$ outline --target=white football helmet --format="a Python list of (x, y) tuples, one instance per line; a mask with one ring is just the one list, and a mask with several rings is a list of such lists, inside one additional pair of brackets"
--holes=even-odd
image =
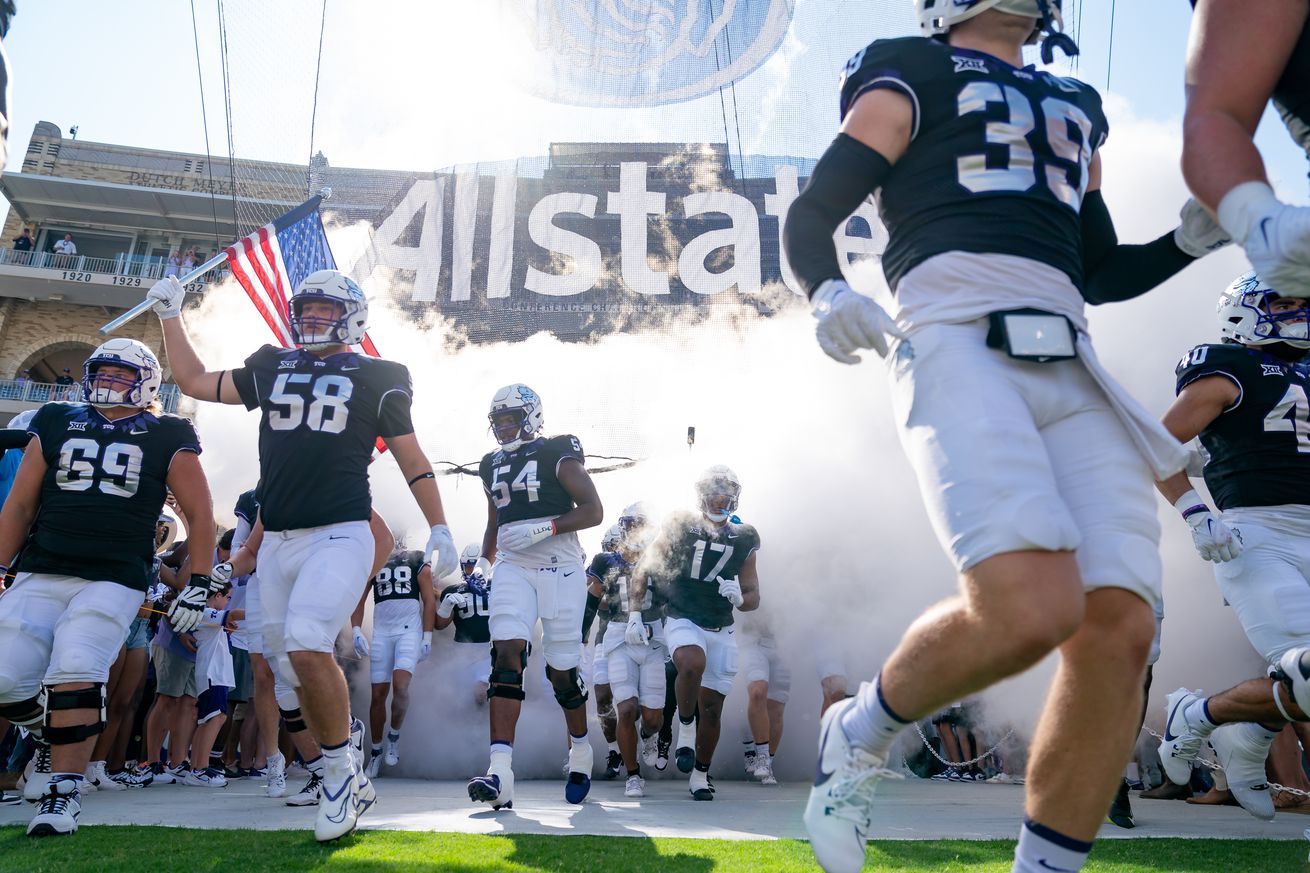
[[(488, 416), (493, 434), (502, 448), (507, 451), (512, 451), (541, 435), (544, 428), (544, 414), (542, 400), (530, 387), (520, 382), (499, 389), (492, 400)], [(496, 419), (507, 413), (513, 413), (516, 421), (497, 426)]]
[(619, 518), (618, 526), (621, 532), (621, 544), (634, 551), (639, 551), (649, 544), (652, 517), (645, 503), (637, 502), (625, 508)]
[(478, 544), (474, 543), (465, 547), (462, 551), (460, 560), (460, 564), (464, 567), (471, 565), (476, 565), (481, 558), (481, 549)]
[(944, 35), (955, 25), (990, 9), (1021, 16), (1037, 18), (1038, 22), (1029, 40), (1030, 45), (1044, 35), (1042, 50), (1043, 61), (1048, 64), (1053, 62), (1053, 48), (1059, 48), (1069, 56), (1078, 55), (1078, 48), (1071, 38), (1063, 33), (1061, 0), (913, 0), (922, 35), (930, 37)]
[[(84, 362), (82, 388), (84, 401), (96, 407), (131, 406), (145, 409), (150, 406), (158, 394), (162, 381), (162, 370), (156, 355), (144, 344), (134, 339), (112, 338), (100, 345)], [(104, 365), (112, 365), (133, 369), (136, 373), (136, 378), (112, 377), (97, 377), (96, 372)]]
[(603, 552), (613, 552), (617, 550), (623, 539), (623, 531), (620, 525), (616, 524), (607, 529), (601, 541), (601, 547)]
[(155, 554), (159, 555), (168, 551), (176, 540), (180, 527), (179, 520), (167, 512), (161, 512), (156, 524), (155, 547)]
[(1274, 315), (1269, 310), (1269, 302), (1284, 295), (1264, 284), (1254, 272), (1247, 272), (1238, 277), (1221, 294), (1217, 310), (1221, 336), (1246, 345), (1264, 345), (1281, 342), (1296, 348), (1310, 348), (1310, 327), (1307, 323), (1310, 311), (1304, 308)]
[[(368, 315), (368, 301), (359, 285), (339, 270), (326, 269), (314, 272), (300, 282), (288, 303), (288, 315), (293, 343), (310, 350), (337, 344), (353, 345), (362, 342), (367, 329)], [(301, 317), (301, 308), (305, 302), (312, 299), (333, 301), (341, 305), (341, 313), (337, 319), (307, 318)]]
[[(736, 510), (741, 489), (741, 483), (734, 471), (725, 465), (714, 465), (702, 472), (695, 482), (699, 508), (705, 517), (716, 524), (727, 521)], [(727, 497), (728, 501), (725, 505), (717, 509), (711, 507), (711, 501), (719, 497)]]

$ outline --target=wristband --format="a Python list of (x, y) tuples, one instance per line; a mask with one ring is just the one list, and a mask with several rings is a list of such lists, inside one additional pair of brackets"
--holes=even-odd
[(415, 483), (425, 479), (431, 479), (435, 478), (435, 473), (431, 471), (427, 471), (427, 472), (419, 474), (408, 481), (408, 484), (411, 488)]
[(1195, 490), (1191, 489), (1177, 499), (1173, 505), (1179, 512), (1184, 520), (1188, 521), (1191, 517), (1201, 513), (1210, 511), (1208, 506)]

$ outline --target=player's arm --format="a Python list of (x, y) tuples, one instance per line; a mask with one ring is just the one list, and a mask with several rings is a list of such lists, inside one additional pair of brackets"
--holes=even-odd
[(791, 204), (783, 226), (783, 243), (789, 263), (806, 294), (813, 298), (817, 288), (827, 280), (842, 280), (843, 274), (833, 235), (868, 196), (876, 190), (909, 145), (914, 123), (914, 108), (907, 95), (887, 89), (873, 89), (859, 97), (845, 117), (840, 132), (821, 157), (812, 172), (805, 188)]
[[(1226, 410), (1231, 408), (1239, 400), (1240, 390), (1233, 380), (1220, 374), (1198, 378), (1184, 387), (1162, 418), (1162, 425), (1180, 442), (1187, 445)], [(1156, 483), (1157, 490), (1171, 503), (1175, 503), (1185, 494), (1193, 490), (1185, 470)]]
[[(443, 578), (457, 568), (458, 553), (446, 521), (443, 505), (432, 466), (419, 444), (416, 436), (412, 431), (384, 437), (430, 529), (430, 533), (425, 549), (424, 559), (433, 563), (435, 577)], [(405, 403), (404, 417), (408, 422), (408, 395), (403, 395)], [(393, 397), (403, 396), (396, 392)]]
[[(435, 615), (434, 629), (438, 631), (442, 630), (451, 625), (454, 620), (454, 610), (452, 606), (449, 612), (443, 615), (439, 603)], [(443, 595), (442, 602), (446, 599)], [(444, 595), (449, 597), (449, 594)]]
[(1098, 152), (1093, 155), (1089, 167), (1089, 185), (1081, 206), (1080, 219), (1084, 277), (1083, 297), (1090, 303), (1099, 304), (1133, 299), (1153, 289), (1203, 256), (1228, 244), (1230, 240), (1209, 215), (1195, 201), (1189, 200), (1182, 209), (1180, 225), (1146, 244), (1119, 244), (1113, 221), (1100, 189), (1101, 161)]
[(1233, 188), (1245, 182), (1268, 183), (1262, 159), (1252, 139), (1260, 119), (1307, 20), (1310, 4), (1305, 0), (1263, 0), (1257, 4), (1243, 0), (1197, 0), (1187, 50), (1186, 77), (1187, 100), (1184, 117), (1183, 172), (1190, 190), (1213, 212)]
[(215, 526), (212, 507), (212, 500), (205, 475), (196, 452), (183, 449), (174, 454), (168, 471), (166, 483), (176, 498), (179, 506), (190, 523), (188, 530), (188, 556), (191, 574), (209, 576), (212, 572), (215, 547)]
[(584, 644), (588, 641), (591, 627), (594, 622), (599, 608), (600, 598), (603, 592), (603, 581), (588, 568), (587, 575), (587, 594), (584, 611), (582, 630)]
[(367, 582), (351, 615), (351, 623), (352, 629), (358, 629), (362, 627), (365, 615), (365, 606), (371, 592), (371, 584), (372, 576), (368, 582)]
[(757, 552), (752, 551), (743, 564), (738, 575), (743, 601), (741, 605), (737, 607), (739, 611), (752, 611), (758, 608), (760, 604), (760, 594), (758, 574), (756, 564)]
[(434, 631), (434, 624), (436, 608), (436, 593), (434, 587), (430, 565), (424, 565), (420, 570), (418, 578), (420, 594), (422, 605), (422, 627), (425, 634)]
[[(395, 539), (386, 521), (376, 510), (372, 510), (370, 518), (370, 530), (374, 540), (375, 550), (374, 561), (369, 578), (370, 580), (376, 576), (386, 564), (395, 546)], [(369, 583), (365, 582), (365, 589), (367, 593)]]
[(242, 402), (229, 371), (209, 371), (196, 353), (181, 317), (181, 307), (185, 292), (174, 276), (156, 282), (148, 293), (161, 322), (166, 356), (173, 380), (183, 393), (198, 400), (234, 404)]
[(246, 540), (230, 555), (231, 576), (235, 577), (249, 574), (255, 570), (257, 565), (257, 555), (264, 533), (264, 528), (261, 517), (257, 517)]
[(26, 540), (39, 507), (41, 483), (49, 467), (43, 455), (39, 437), (33, 437), (25, 449), (8, 496), (0, 513), (0, 565), (7, 569), (13, 565), (19, 551)]
[(560, 463), (557, 473), (558, 480), (575, 504), (574, 508), (554, 519), (554, 533), (558, 534), (577, 531), (597, 526), (603, 519), (603, 507), (593, 481), (582, 462), (574, 458), (564, 458)]

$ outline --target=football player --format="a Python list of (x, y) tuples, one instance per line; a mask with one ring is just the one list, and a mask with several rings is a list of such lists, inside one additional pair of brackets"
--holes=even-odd
[(1248, 258), (1265, 283), (1289, 296), (1310, 297), (1310, 207), (1284, 205), (1273, 193), (1252, 136), (1271, 97), (1294, 140), (1310, 154), (1310, 3), (1305, 0), (1270, 0), (1254, 5), (1237, 0), (1191, 0), (1195, 10), (1188, 48), (1186, 72), (1187, 100), (1184, 118), (1183, 173), (1193, 194), (1218, 216), (1219, 222), (1245, 249)]
[(458, 562), (431, 465), (422, 451), (410, 420), (411, 392), (408, 369), (397, 363), (355, 353), (350, 347), (364, 340), (369, 304), (358, 284), (337, 270), (319, 270), (298, 281), (286, 307), (294, 349), (265, 345), (235, 370), (209, 371), (195, 352), (180, 315), (185, 292), (174, 276), (157, 282), (148, 293), (162, 322), (166, 349), (178, 387), (190, 397), (260, 409), (260, 517), (265, 533), (259, 556), (259, 591), (265, 656), (275, 660), (279, 678), (297, 687), (308, 726), (321, 746), (325, 765), (314, 836), (324, 842), (352, 832), (360, 815), (376, 801), (374, 786), (358, 769), (350, 751), (351, 721), (346, 681), (333, 656), (335, 638), (358, 601), (361, 580), (371, 576), (376, 539), (372, 531), (368, 467), (378, 438), (384, 439), (431, 530), (425, 551), (440, 578)]
[(626, 610), (621, 613), (615, 612), (616, 601), (604, 597), (604, 581), (606, 574), (621, 564), (627, 572), (627, 563), (618, 553), (623, 531), (619, 524), (615, 524), (608, 529), (601, 543), (602, 551), (595, 555), (587, 569), (588, 585), (583, 627), (584, 644), (589, 639), (591, 627), (596, 619), (600, 620), (592, 656), (592, 688), (597, 713), (607, 745), (605, 779), (616, 779), (623, 762), (616, 731), (616, 718), (604, 638), (610, 622), (621, 617), (626, 621)]
[(583, 553), (575, 532), (600, 524), (604, 510), (585, 466), (579, 439), (569, 434), (545, 437), (542, 399), (525, 384), (513, 384), (495, 392), (488, 417), (499, 448), (483, 457), (478, 471), (488, 498), (488, 519), (481, 553), (493, 562), (494, 585), (490, 597), (493, 664), (489, 679), (490, 763), (487, 773), (468, 782), (469, 797), (497, 809), (511, 806), (513, 798), (512, 745), (524, 695), (523, 680), (532, 630), (540, 618), (546, 672), (563, 712), (571, 741), (565, 796), (567, 803), (582, 803), (589, 790), (593, 758), (587, 731), (587, 691), (579, 673), (586, 590)]
[[(1310, 298), (1284, 295), (1251, 272), (1237, 278), (1221, 295), (1218, 311), (1222, 343), (1197, 346), (1186, 354), (1177, 367), (1177, 397), (1162, 422), (1182, 442), (1198, 437), (1205, 452), (1204, 480), (1220, 512), (1214, 512), (1181, 472), (1158, 483), (1159, 490), (1182, 514), (1201, 558), (1215, 562), (1215, 574), (1224, 602), (1231, 606), (1253, 647), (1277, 671), (1298, 675), (1300, 655), (1310, 644), (1310, 475), (1310, 369), (1304, 361), (1310, 345)], [(1171, 782), (1187, 785), (1199, 749), (1208, 739), (1225, 770), (1233, 797), (1256, 818), (1271, 819), (1274, 813), (1264, 763), (1275, 736), (1291, 721), (1305, 721), (1304, 700), (1279, 681), (1260, 677), (1206, 699), (1182, 687), (1168, 696), (1160, 758)]]
[(169, 612), (178, 633), (195, 628), (210, 592), (215, 533), (208, 485), (199, 461), (200, 443), (190, 420), (160, 412), (156, 400), (163, 374), (154, 352), (136, 340), (114, 338), (97, 347), (83, 365), (82, 402), (50, 402), (42, 407), (27, 426), (31, 436), (0, 518), (0, 561), (6, 572), (19, 561), (19, 573), (0, 603), (0, 715), (27, 729), (49, 747), (48, 766), (31, 774), (24, 795), (40, 804), (26, 832), (33, 836), (73, 834), (77, 829), (82, 784), (95, 738), (105, 727), (105, 686), (111, 668), (143, 601), (155, 555), (156, 527), (169, 488), (191, 524), (191, 577)]
[(483, 706), (487, 700), (488, 679), (491, 669), (489, 617), (490, 613), (490, 588), (489, 569), (478, 544), (470, 544), (462, 551), (460, 564), (462, 581), (442, 589), (436, 613), (435, 629), (439, 631), (453, 624), (456, 647), (451, 657), (455, 661), (453, 673), (474, 684), (474, 701)]
[[(1182, 226), (1143, 246), (1120, 245), (1101, 194), (1098, 150), (1108, 132), (1099, 96), (1089, 85), (1024, 65), (1023, 45), (1040, 40), (1048, 63), (1055, 47), (1077, 51), (1061, 29), (1059, 0), (915, 0), (923, 37), (877, 40), (850, 59), (840, 83), (841, 131), (790, 208), (783, 231), (788, 263), (812, 299), (820, 347), (838, 362), (856, 363), (860, 348), (891, 356), (888, 370), (898, 430), (938, 536), (961, 576), (961, 596), (934, 609), (911, 627), (876, 679), (856, 697), (829, 707), (821, 731), (821, 758), (805, 818), (815, 856), (827, 871), (860, 869), (873, 793), (895, 736), (914, 721), (1024, 669), (1061, 646), (1063, 661), (1035, 739), (1029, 774), (1028, 822), (1021, 831), (1015, 869), (1080, 868), (1127, 763), (1159, 585), (1158, 528), (1150, 482), (1182, 468), (1186, 452), (1099, 364), (1087, 331), (1085, 305), (1134, 298), (1176, 273), (1226, 239), (1201, 206), (1189, 201)], [(832, 236), (867, 196), (874, 194), (890, 238), (880, 263), (895, 300), (894, 317), (845, 282)], [(1067, 767), (1064, 750), (1077, 748), (1086, 766)]]
[(689, 791), (696, 801), (714, 800), (708, 772), (720, 732), (722, 707), (737, 671), (738, 659), (733, 610), (750, 611), (759, 607), (760, 597), (755, 555), (761, 543), (756, 529), (735, 519), (742, 484), (734, 472), (725, 465), (715, 465), (702, 472), (695, 482), (698, 510), (676, 512), (663, 521), (657, 540), (644, 552), (630, 584), (626, 640), (630, 646), (649, 645), (651, 634), (647, 598), (653, 587), (656, 596), (666, 601), (665, 642), (677, 671), (675, 687), (679, 725), (675, 756), (678, 770), (689, 774)]
[[(436, 605), (430, 564), (421, 551), (399, 548), (371, 580), (352, 617), (352, 634), (355, 653), (360, 658), (369, 657), (372, 687), (370, 711), (371, 752), (368, 764), (368, 776), (375, 779), (383, 762), (390, 767), (399, 764), (398, 744), (409, 701), (409, 687), (415, 667), (430, 656)], [(362, 632), (364, 606), (371, 590), (374, 601), (372, 644)], [(387, 728), (387, 694), (391, 695), (390, 724)], [(382, 741), (385, 728), (385, 751)]]
[[(662, 725), (666, 688), (665, 664), (667, 653), (664, 637), (662, 604), (656, 601), (654, 591), (648, 587), (641, 602), (629, 600), (632, 570), (647, 544), (652, 522), (645, 507), (638, 502), (626, 508), (618, 521), (619, 538), (614, 551), (600, 553), (589, 569), (589, 607), (593, 598), (597, 600), (596, 615), (610, 626), (598, 635), (596, 663), (604, 663), (611, 697), (620, 762), (626, 770), (625, 797), (643, 797), (645, 785), (640, 763), (655, 764), (657, 738)], [(645, 644), (634, 645), (627, 641), (627, 618), (634, 611), (639, 612), (647, 631)], [(637, 719), (641, 718), (639, 754)]]
[(740, 668), (747, 681), (747, 723), (754, 745), (746, 751), (746, 774), (765, 785), (777, 785), (773, 770), (773, 763), (783, 732), (785, 707), (790, 697), (791, 673), (779, 650), (771, 620), (757, 611), (742, 622)]

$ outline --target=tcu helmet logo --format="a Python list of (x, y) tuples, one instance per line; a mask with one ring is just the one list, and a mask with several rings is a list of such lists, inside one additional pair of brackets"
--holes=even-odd
[(792, 15), (795, 0), (613, 0), (603, 3), (580, 3), (575, 0), (538, 0), (520, 5), (534, 35), (541, 69), (536, 70), (530, 84), (545, 98), (564, 103), (593, 106), (650, 106), (695, 99), (751, 73), (773, 54), (785, 37)]

